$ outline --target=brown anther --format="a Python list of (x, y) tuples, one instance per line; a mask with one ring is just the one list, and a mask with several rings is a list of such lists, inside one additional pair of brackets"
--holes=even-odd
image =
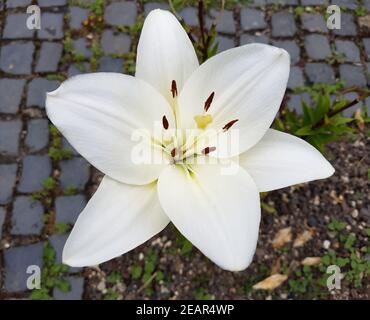
[(172, 94), (173, 98), (177, 97), (178, 93), (177, 89), (177, 85), (175, 80), (172, 80), (171, 89)]
[(215, 151), (216, 149), (216, 147), (207, 147), (202, 150), (202, 154), (206, 155), (210, 153), (211, 152)]
[(165, 130), (167, 130), (169, 128), (169, 124), (167, 119), (165, 115), (164, 115), (162, 119), (162, 124)]
[(207, 112), (211, 105), (215, 94), (213, 91), (210, 96), (207, 99), (204, 105), (204, 109), (206, 113)]
[(229, 130), (239, 119), (234, 119), (236, 120), (233, 120), (226, 124), (222, 129), (225, 131)]
[(173, 148), (171, 152), (171, 156), (174, 157), (176, 156), (176, 150), (177, 152), (176, 148)]

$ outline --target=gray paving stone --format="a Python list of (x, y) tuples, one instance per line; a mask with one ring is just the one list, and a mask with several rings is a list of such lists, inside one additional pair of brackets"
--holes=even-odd
[(347, 87), (354, 86), (366, 86), (366, 79), (363, 70), (361, 66), (356, 66), (347, 64), (343, 64), (339, 66), (340, 78), (345, 81)]
[(297, 28), (295, 23), (293, 14), (287, 11), (279, 11), (281, 12), (274, 13), (271, 20), (272, 26), (272, 36), (275, 37), (290, 37), (295, 35), (297, 31)]
[(106, 54), (121, 54), (129, 52), (131, 44), (131, 39), (129, 35), (120, 33), (115, 33), (114, 31), (110, 30), (105, 30), (102, 35), (101, 43), (103, 50)]
[(334, 4), (340, 6), (341, 8), (343, 7), (348, 9), (352, 9), (352, 10), (357, 8), (359, 4), (357, 0), (331, 0), (331, 4)]
[(363, 3), (365, 7), (369, 10), (370, 10), (370, 0), (363, 0)]
[(0, 240), (2, 237), (2, 231), (3, 225), (5, 221), (5, 217), (6, 213), (5, 208), (1, 207), (0, 208)]
[(68, 150), (72, 152), (72, 154), (76, 156), (79, 155), (79, 154), (66, 139), (63, 136), (62, 141), (62, 148)]
[(43, 13), (41, 16), (41, 24), (42, 28), (38, 31), (38, 38), (43, 39), (51, 40), (58, 39), (62, 39), (64, 35), (63, 29), (63, 25), (64, 19), (63, 14), (57, 13)]
[(324, 63), (307, 63), (305, 66), (305, 72), (307, 76), (312, 83), (334, 83), (335, 81), (335, 76), (332, 68), (328, 65)]
[(51, 162), (50, 158), (48, 156), (38, 155), (28, 155), (23, 158), (23, 165), (22, 172), (19, 185), (18, 186), (18, 191), (21, 192), (27, 193), (40, 191), (43, 189), (42, 182), (50, 176), (52, 171)]
[(328, 33), (328, 29), (326, 23), (323, 16), (319, 13), (308, 13), (304, 12), (300, 17), (301, 18), (302, 28), (307, 31), (312, 32)]
[(306, 6), (311, 5), (326, 5), (328, 2), (328, 0), (301, 0), (301, 4)]
[(245, 30), (247, 31), (252, 30), (265, 29), (267, 26), (265, 19), (265, 14), (264, 12), (260, 10), (243, 8), (241, 11), (241, 27)]
[[(367, 74), (367, 80), (369, 87), (370, 85), (370, 63), (368, 63), (366, 64)], [(370, 115), (370, 111), (369, 109), (369, 113)]]
[(43, 244), (42, 242), (34, 244), (11, 248), (4, 251), (5, 276), (4, 285), (4, 289), (9, 292), (19, 292), (27, 290), (27, 279), (30, 275), (26, 273), (28, 266), (34, 265), (39, 266), (42, 270), (43, 262)]
[(61, 58), (63, 49), (63, 45), (61, 43), (49, 42), (43, 42), (41, 46), (40, 53), (36, 67), (35, 71), (38, 72), (53, 72), (57, 71), (59, 62)]
[(64, 223), (73, 224), (76, 222), (77, 218), (82, 211), (86, 205), (86, 201), (84, 195), (76, 195), (72, 196), (63, 196), (57, 197), (55, 202), (56, 214), (56, 223)]
[(59, 82), (55, 80), (50, 80), (43, 78), (35, 78), (29, 83), (28, 87), (27, 100), (26, 105), (27, 103), (27, 107), (31, 107), (36, 106), (34, 107), (45, 108), (46, 93), (49, 92), (53, 91), (58, 88), (59, 84)]
[(22, 96), (25, 83), (25, 80), (17, 79), (10, 79), (4, 78), (0, 80), (0, 113), (14, 114), (18, 112)]
[(180, 16), (184, 19), (185, 23), (190, 26), (197, 26), (198, 24), (198, 16), (197, 9), (193, 7), (185, 7), (179, 12)]
[(289, 78), (287, 86), (288, 88), (293, 89), (304, 85), (304, 78), (302, 69), (299, 67), (291, 67), (290, 71)]
[(38, 5), (41, 7), (61, 6), (63, 6), (67, 4), (67, 0), (38, 0)]
[(365, 105), (367, 110), (368, 114), (370, 114), (370, 97), (366, 98), (364, 105)]
[(224, 10), (222, 14), (220, 16), (220, 12), (216, 10), (212, 9), (211, 8), (210, 13), (210, 14), (213, 19), (218, 19), (218, 24), (217, 22), (216, 30), (217, 32), (226, 33), (235, 33), (236, 27), (235, 22), (233, 16), (233, 12), (229, 10)]
[(328, 38), (326, 36), (317, 34), (310, 34), (305, 37), (305, 39), (304, 43), (306, 52), (309, 58), (315, 60), (323, 60), (330, 56), (331, 55), (331, 51)]
[(15, 164), (0, 164), (0, 204), (5, 205), (3, 204), (8, 204), (11, 200), (14, 186), (15, 186), (17, 170), (17, 165)]
[(263, 35), (256, 35), (242, 34), (240, 38), (240, 45), (243, 45), (253, 43), (260, 43), (267, 44), (269, 43), (269, 39), (267, 36)]
[(116, 26), (133, 25), (135, 23), (137, 16), (137, 10), (135, 2), (114, 2), (106, 6), (105, 10), (104, 17), (105, 22), (109, 25)]
[(6, 7), (9, 8), (13, 8), (24, 7), (30, 5), (32, 2), (32, 0), (6, 0)]
[(59, 180), (63, 189), (70, 187), (74, 187), (80, 190), (83, 190), (85, 186), (89, 179), (90, 171), (90, 167), (88, 163), (83, 158), (79, 157), (75, 157), (68, 160), (61, 161), (60, 164), (61, 172)]
[(72, 77), (73, 76), (90, 72), (91, 68), (89, 63), (85, 62), (83, 63), (78, 63), (70, 65), (70, 66), (68, 69), (68, 77)]
[(296, 42), (295, 41), (287, 40), (282, 40), (280, 41), (273, 41), (273, 45), (284, 49), (290, 54), (291, 63), (294, 64), (300, 61), (300, 49)]
[(32, 152), (39, 151), (46, 147), (47, 147), (49, 140), (49, 130), (48, 126), (49, 126), (48, 120), (44, 119), (32, 119), (28, 121), (27, 134), (25, 141), (25, 143), (29, 151)]
[(21, 13), (16, 13), (12, 14), (8, 14), (6, 17), (5, 27), (3, 33), (3, 38), (6, 39), (11, 39), (32, 38), (34, 34), (34, 30), (31, 30), (27, 28), (27, 24), (26, 23), (28, 16), (27, 14)]
[(69, 25), (71, 29), (80, 29), (83, 27), (83, 23), (88, 17), (90, 13), (90, 11), (91, 10), (74, 6), (72, 7), (70, 7), (70, 16)]
[(11, 234), (16, 235), (38, 235), (41, 233), (43, 225), (43, 218), (44, 210), (42, 205), (40, 201), (36, 201), (32, 200), (30, 196), (19, 196), (15, 198), (11, 218), (12, 227), (11, 230)]
[(155, 9), (170, 10), (168, 3), (154, 2), (149, 2), (144, 5), (144, 12), (146, 17), (150, 12), (151, 11)]
[(218, 52), (221, 52), (231, 48), (234, 48), (235, 46), (234, 39), (218, 35), (220, 36), (216, 36), (216, 41), (218, 44)]
[(124, 61), (124, 60), (120, 58), (102, 57), (99, 61), (99, 71), (104, 72), (112, 72), (123, 73), (124, 69), (123, 65)]
[(307, 93), (302, 93), (298, 94), (294, 94), (290, 95), (289, 100), (287, 104), (289, 109), (296, 112), (297, 114), (302, 115), (303, 113), (302, 105), (302, 101), (308, 104), (309, 106), (311, 103), (311, 99), (309, 94)]
[(22, 127), (22, 122), (18, 118), (14, 120), (6, 121), (0, 121), (0, 155), (9, 156), (15, 156), (18, 154), (20, 134)]
[(34, 50), (35, 48), (32, 42), (16, 42), (1, 46), (0, 61), (0, 69), (5, 72), (18, 75), (23, 74), (31, 74), (31, 69), (32, 63)]
[(250, 7), (258, 7), (266, 5), (266, 0), (252, 0), (254, 1), (250, 1), (252, 2), (247, 4), (249, 8)]
[(276, 3), (283, 5), (297, 5), (299, 4), (298, 0), (266, 0), (266, 3), (269, 4), (278, 4)]
[(370, 38), (364, 38), (363, 41), (364, 46), (366, 54), (367, 61), (368, 60), (370, 60)]
[(73, 48), (77, 54), (82, 55), (86, 58), (90, 58), (92, 56), (92, 52), (88, 42), (86, 38), (81, 38), (73, 40), (72, 39), (72, 44)]
[[(49, 242), (55, 251), (56, 253), (56, 257), (55, 262), (58, 264), (62, 264), (62, 255), (63, 249), (69, 235), (70, 234), (64, 234), (60, 235), (53, 235), (48, 238)], [(78, 267), (69, 267), (69, 272), (78, 272), (82, 270), (82, 268)]]
[(360, 62), (360, 52), (358, 48), (354, 42), (347, 40), (336, 40), (335, 43), (337, 53), (342, 54), (343, 54), (345, 58), (345, 62), (352, 62), (357, 63), (355, 62)]
[(357, 28), (354, 19), (353, 15), (349, 13), (341, 13), (341, 28), (339, 29), (334, 29), (333, 32), (335, 35), (346, 36), (356, 36), (357, 34)]
[(83, 295), (84, 282), (84, 278), (82, 277), (66, 277), (65, 279), (70, 283), (71, 289), (69, 292), (61, 292), (58, 288), (54, 288), (53, 292), (53, 296), (55, 300), (81, 300)]

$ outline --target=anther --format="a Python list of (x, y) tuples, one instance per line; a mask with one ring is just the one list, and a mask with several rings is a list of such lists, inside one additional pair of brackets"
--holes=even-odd
[(233, 120), (226, 124), (222, 129), (225, 131), (229, 130), (239, 119), (234, 119), (236, 120)]
[(171, 156), (174, 158), (176, 155), (176, 148), (173, 148), (171, 152)]
[(216, 147), (207, 147), (202, 150), (202, 154), (206, 155), (210, 153), (211, 152), (215, 151), (216, 149)]
[(164, 129), (167, 130), (169, 128), (169, 124), (167, 119), (165, 115), (164, 115), (162, 119), (162, 124)]
[(178, 93), (177, 89), (177, 85), (175, 80), (172, 80), (171, 89), (172, 94), (173, 98), (177, 97)]
[(206, 113), (207, 112), (211, 105), (215, 94), (213, 91), (210, 96), (207, 99), (204, 105), (204, 109)]

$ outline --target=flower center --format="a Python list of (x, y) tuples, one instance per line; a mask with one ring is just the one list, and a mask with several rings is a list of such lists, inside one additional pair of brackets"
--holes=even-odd
[(209, 154), (216, 151), (216, 147), (213, 142), (209, 142), (211, 138), (220, 133), (228, 131), (239, 119), (235, 119), (228, 122), (220, 128), (206, 129), (210, 124), (214, 122), (214, 118), (209, 112), (216, 93), (212, 91), (206, 100), (203, 107), (203, 113), (194, 116), (194, 120), (196, 124), (196, 129), (184, 130), (186, 129), (181, 128), (180, 115), (177, 98), (178, 98), (178, 90), (176, 81), (172, 80), (170, 89), (171, 91), (173, 100), (171, 105), (173, 109), (176, 125), (176, 130), (171, 129), (166, 115), (162, 116), (163, 140), (155, 143), (162, 148), (164, 152), (170, 156), (174, 164), (180, 164), (187, 167), (193, 161), (199, 159), (199, 157), (208, 157)]

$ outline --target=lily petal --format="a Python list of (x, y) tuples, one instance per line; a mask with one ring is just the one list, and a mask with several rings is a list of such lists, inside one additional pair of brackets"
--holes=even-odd
[[(182, 123), (184, 128), (195, 128), (194, 116), (204, 114), (204, 104), (213, 92), (213, 100), (206, 113), (211, 115), (213, 120), (206, 128), (220, 130), (220, 135), (230, 134), (235, 129), (239, 131), (239, 147), (229, 150), (216, 141), (217, 150), (214, 154), (220, 157), (230, 157), (248, 150), (261, 139), (271, 124), (279, 108), (285, 92), (290, 69), (289, 55), (285, 50), (264, 44), (249, 44), (222, 52), (208, 60), (193, 73), (186, 83), (179, 97), (179, 105)], [(228, 126), (233, 120), (237, 120), (227, 132), (221, 129)], [(208, 130), (204, 130), (206, 135)]]
[(50, 119), (78, 152), (102, 172), (119, 181), (132, 184), (146, 184), (155, 180), (165, 165), (164, 161), (157, 161), (158, 164), (153, 164), (153, 161), (140, 162), (133, 158), (133, 152), (138, 145), (140, 137), (136, 136), (139, 130), (143, 130), (143, 134), (141, 147), (148, 152), (153, 152), (150, 156), (162, 158), (162, 150), (152, 147), (150, 135), (155, 122), (161, 123), (164, 114), (172, 127), (174, 122), (173, 113), (166, 100), (153, 88), (143, 81), (134, 77), (116, 73), (91, 73), (93, 74), (80, 75), (63, 82), (57, 90), (47, 94), (46, 105), (47, 113)]
[(216, 165), (200, 165), (192, 167), (195, 173), (190, 174), (179, 166), (168, 166), (160, 176), (158, 182), (158, 193), (161, 205), (167, 215), (182, 234), (210, 259), (223, 269), (237, 271), (245, 269), (251, 262), (255, 251), (258, 235), (260, 216), (259, 194), (253, 181), (247, 172), (236, 164), (232, 174), (224, 172), (222, 166)]
[(157, 9), (150, 12), (144, 23), (137, 49), (136, 76), (148, 82), (160, 92), (168, 101), (172, 102), (171, 87), (172, 80), (176, 80), (178, 92), (180, 92), (184, 84), (187, 79), (199, 65), (197, 57), (191, 41), (183, 28), (174, 15), (167, 11)]
[(96, 265), (116, 257), (133, 249), (143, 243), (162, 230), (169, 223), (169, 219), (164, 213), (160, 206), (157, 195), (156, 185), (152, 184), (143, 186), (134, 186), (120, 183), (106, 176), (105, 176), (96, 192), (80, 215), (67, 241), (63, 251), (63, 263), (77, 267)]
[(329, 162), (312, 146), (303, 140), (292, 135), (275, 130), (269, 129), (262, 139), (252, 148), (239, 157), (239, 164), (247, 170), (255, 182), (260, 192), (270, 191), (296, 184), (329, 177), (333, 174), (335, 170)]

